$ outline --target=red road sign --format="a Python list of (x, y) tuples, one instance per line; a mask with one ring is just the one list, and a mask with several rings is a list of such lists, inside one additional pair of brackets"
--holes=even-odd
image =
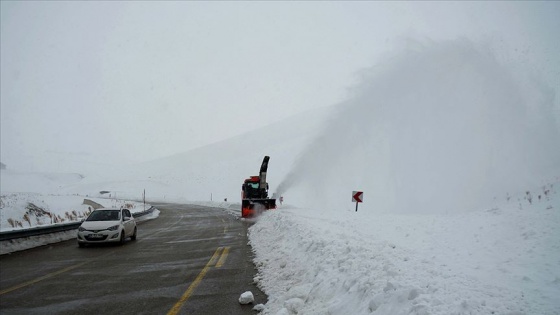
[(353, 191), (352, 194), (352, 202), (363, 202), (363, 192), (359, 191)]

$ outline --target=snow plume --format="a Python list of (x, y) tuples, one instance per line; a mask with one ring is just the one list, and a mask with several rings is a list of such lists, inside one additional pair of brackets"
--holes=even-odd
[(310, 146), (306, 147), (303, 155), (299, 156), (291, 170), (278, 186), (275, 193), (276, 196), (281, 196), (291, 189), (306, 181), (306, 177), (310, 178), (317, 176), (321, 171), (324, 165), (314, 159), (320, 154), (324, 154), (330, 147), (329, 144), (324, 137), (318, 137)]
[(557, 125), (558, 105), (555, 99), (555, 90), (533, 79), (517, 77), (511, 67), (502, 65), (490, 50), (481, 48), (466, 39), (410, 46), (401, 53), (395, 54), (377, 66), (363, 72), (363, 82), (352, 90), (352, 97), (340, 106), (321, 135), (300, 156), (290, 173), (278, 188), (277, 194), (281, 195), (297, 184), (301, 187), (294, 193), (304, 200), (311, 200), (314, 206), (323, 205), (352, 207), (350, 196), (352, 190), (364, 190), (365, 208), (385, 211), (418, 212), (443, 212), (470, 209), (486, 204), (494, 198), (505, 198), (507, 193), (516, 193), (557, 175), (560, 168), (560, 133)]

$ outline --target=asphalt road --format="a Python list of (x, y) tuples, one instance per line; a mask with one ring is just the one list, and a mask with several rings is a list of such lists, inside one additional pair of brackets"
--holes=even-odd
[(241, 221), (220, 209), (187, 205), (165, 204), (154, 204), (161, 212), (157, 219), (144, 222), (138, 226), (138, 240), (119, 245), (78, 247), (77, 242), (73, 240), (0, 256), (0, 314), (7, 314), (241, 314), (254, 314), (253, 305), (242, 305), (237, 301), (243, 292), (252, 291), (255, 296), (255, 304), (266, 303), (267, 297), (252, 283), (256, 270), (252, 262), (252, 254), (247, 237), (248, 222)]

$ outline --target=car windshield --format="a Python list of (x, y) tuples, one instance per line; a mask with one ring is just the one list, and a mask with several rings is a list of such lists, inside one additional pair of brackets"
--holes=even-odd
[(99, 210), (92, 212), (86, 221), (116, 221), (120, 219), (120, 210)]

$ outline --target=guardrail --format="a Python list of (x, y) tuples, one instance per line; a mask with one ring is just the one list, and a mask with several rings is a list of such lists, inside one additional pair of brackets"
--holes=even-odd
[[(66, 231), (78, 229), (82, 222), (76, 222), (60, 224), (53, 225), (49, 226), (39, 227), (0, 232), (0, 241), (4, 241), (9, 240), (34, 236)], [(136, 218), (152, 213), (155, 209), (153, 206), (148, 209), (142, 212), (132, 213), (133, 217)]]
[(140, 212), (132, 213), (133, 217), (136, 218), (152, 213), (155, 209), (152, 205), (150, 208), (144, 211)]

